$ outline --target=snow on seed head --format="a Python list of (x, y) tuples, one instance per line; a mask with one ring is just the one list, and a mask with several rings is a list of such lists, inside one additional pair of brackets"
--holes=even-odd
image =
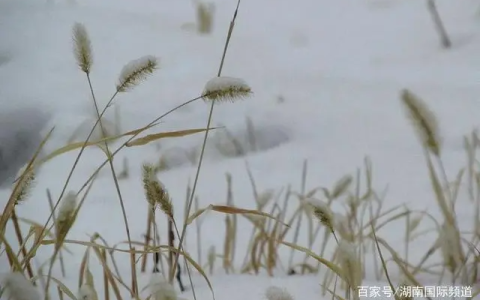
[(147, 55), (131, 61), (124, 66), (121, 71), (116, 88), (119, 93), (126, 92), (131, 90), (145, 80), (157, 70), (159, 64), (157, 58), (153, 56)]
[(220, 77), (215, 77), (208, 81), (205, 86), (204, 90), (202, 94), (202, 98), (206, 101), (210, 101), (219, 102), (229, 101), (233, 102), (240, 99), (250, 96), (252, 93), (252, 91), (248, 84), (243, 80), (239, 78), (229, 77), (224, 76)]
[(354, 289), (361, 285), (362, 279), (362, 268), (361, 263), (355, 250), (355, 246), (351, 243), (345, 240), (340, 240), (338, 247), (338, 260), (341, 268), (344, 273), (344, 278), (351, 288)]
[(318, 218), (321, 223), (332, 231), (334, 230), (333, 225), (333, 213), (327, 203), (324, 202), (316, 199), (308, 199), (307, 201), (308, 205), (312, 208), (314, 215)]
[(63, 242), (71, 227), (72, 227), (76, 217), (76, 208), (77, 198), (76, 193), (71, 191), (66, 194), (63, 198), (60, 204), (58, 215), (55, 223), (57, 239), (56, 242), (56, 246), (59, 247)]

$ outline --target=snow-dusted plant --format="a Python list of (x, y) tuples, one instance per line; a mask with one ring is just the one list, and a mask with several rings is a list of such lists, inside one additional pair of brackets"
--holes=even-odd
[(347, 284), (349, 289), (353, 292), (354, 297), (358, 296), (357, 290), (360, 285), (361, 287), (362, 279), (362, 267), (361, 262), (358, 256), (353, 244), (345, 240), (341, 240), (338, 245), (338, 254), (337, 258), (338, 262), (343, 274), (343, 278)]
[(75, 220), (76, 212), (76, 208), (77, 198), (76, 193), (71, 191), (64, 196), (61, 202), (56, 222), (55, 223), (57, 239), (57, 247), (60, 247), (68, 232), (73, 224)]
[(308, 204), (312, 210), (314, 215), (322, 224), (323, 225), (328, 228), (333, 232), (334, 232), (333, 218), (334, 216), (328, 204), (322, 201), (316, 199), (310, 198), (306, 200)]
[(85, 284), (81, 286), (78, 293), (78, 299), (81, 300), (98, 300), (97, 294), (93, 287), (88, 284)]
[(88, 267), (87, 268), (85, 274), (85, 283), (81, 286), (79, 290), (78, 295), (79, 300), (98, 300), (98, 296), (97, 292), (95, 288), (95, 284), (93, 275), (90, 271)]
[(125, 65), (121, 71), (118, 84), (117, 85), (117, 92), (126, 92), (130, 90), (144, 80), (155, 71), (158, 67), (158, 60), (153, 56), (147, 55), (132, 61)]
[(211, 101), (218, 102), (229, 101), (233, 102), (251, 95), (252, 91), (250, 87), (243, 79), (231, 77), (223, 76), (211, 78), (206, 84), (202, 96), (205, 101)]
[(77, 197), (76, 192), (70, 191), (62, 198), (59, 209), (57, 218), (55, 224), (55, 234), (56, 232), (55, 248), (51, 259), (45, 287), (45, 291), (49, 292), (50, 282), (51, 284), (53, 266), (68, 233), (72, 227), (75, 221), (77, 213)]
[(155, 173), (154, 168), (152, 165), (145, 164), (143, 167), (143, 174), (142, 179), (144, 187), (144, 192), (147, 200), (150, 205), (154, 208), (158, 206), (170, 219), (173, 219), (173, 206), (168, 192), (165, 187), (158, 179)]
[(438, 246), (439, 245), (443, 260), (445, 265), (454, 277), (459, 275), (454, 274), (461, 269), (466, 270), (465, 268), (462, 268), (464, 264), (464, 256), (462, 246), (461, 246), (459, 233), (454, 225), (446, 222), (441, 227), (437, 241)]
[[(16, 177), (17, 181), (14, 183), (13, 188), (14, 193), (15, 203), (18, 204), (25, 200), (29, 195), (35, 184), (35, 171), (33, 167), (27, 168), (29, 164), (25, 164), (25, 166), (21, 168)], [(22, 175), (25, 175), (21, 181)]]

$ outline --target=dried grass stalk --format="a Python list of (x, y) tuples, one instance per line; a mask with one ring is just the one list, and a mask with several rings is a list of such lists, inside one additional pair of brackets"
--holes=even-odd
[(408, 117), (409, 117), (424, 147), (437, 156), (439, 156), (441, 152), (441, 141), (439, 127), (436, 117), (428, 107), (424, 101), (408, 90), (403, 90), (401, 94), (402, 101), (406, 108)]

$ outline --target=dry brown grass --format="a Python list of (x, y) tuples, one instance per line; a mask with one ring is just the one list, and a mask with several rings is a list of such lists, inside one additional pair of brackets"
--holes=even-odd
[[(100, 235), (95, 235), (89, 241), (69, 240), (67, 236), (74, 215), (61, 225), (61, 214), (53, 215), (53, 225), (43, 225), (19, 218), (15, 212), (15, 204), (22, 200), (27, 205), (29, 182), (34, 182), (31, 169), (25, 168), (12, 195), (13, 206), (7, 206), (1, 215), (7, 223), (13, 223), (17, 241), (2, 239), (5, 251), (1, 254), (7, 256), (13, 271), (20, 271), (38, 285), (44, 275), (31, 265), (31, 259), (38, 248), (53, 244), (57, 246), (59, 259), (63, 265), (62, 253), (69, 244), (83, 245), (86, 249), (79, 273), (79, 289), (92, 289), (95, 284), (104, 286), (105, 298), (122, 299), (125, 290), (136, 299), (140, 298), (137, 278), (141, 272), (150, 272), (148, 256), (158, 253), (160, 258), (158, 269), (165, 275), (174, 269), (169, 253), (185, 256), (187, 271), (201, 274), (210, 285), (208, 277), (221, 267), (225, 273), (262, 274), (273, 276), (279, 272), (294, 274), (316, 273), (324, 275), (322, 283), (324, 295), (333, 293), (343, 299), (356, 299), (359, 286), (365, 275), (365, 267), (373, 261), (376, 280), (386, 279), (394, 290), (403, 285), (422, 286), (420, 278), (426, 275), (442, 278), (449, 272), (452, 284), (471, 285), (477, 280), (479, 254), (477, 250), (480, 239), (479, 224), (480, 207), (478, 171), (475, 157), (480, 140), (475, 132), (465, 138), (465, 149), (469, 164), (460, 171), (453, 182), (447, 181), (440, 156), (441, 143), (433, 145), (428, 135), (433, 133), (427, 121), (415, 120), (415, 128), (418, 132), (425, 149), (425, 156), (434, 194), (443, 217), (439, 219), (424, 211), (415, 211), (401, 205), (384, 210), (384, 197), (373, 189), (373, 168), (370, 159), (365, 159), (363, 170), (358, 170), (355, 175), (344, 175), (330, 188), (318, 186), (307, 190), (308, 162), (304, 163), (300, 193), (289, 187), (276, 191), (271, 190), (259, 191), (255, 180), (247, 165), (247, 172), (250, 176), (254, 208), (246, 209), (235, 206), (233, 189), (234, 181), (230, 174), (226, 174), (227, 193), (223, 205), (210, 205), (204, 208), (198, 207), (198, 198), (194, 197), (194, 212), (185, 215), (185, 227), (190, 228), (194, 222), (198, 238), (196, 247), (199, 252), (204, 246), (201, 236), (203, 215), (208, 212), (225, 214), (225, 232), (224, 243), (220, 253), (211, 246), (209, 253), (198, 252), (195, 259), (186, 252), (158, 235), (158, 217), (153, 208), (159, 207), (167, 218), (173, 221), (175, 238), (181, 236), (172, 212), (173, 206), (163, 185), (157, 182), (154, 166), (145, 166), (145, 195), (151, 206), (144, 216), (147, 223), (145, 242), (132, 241), (132, 249), (109, 246)], [(470, 231), (461, 231), (458, 227), (454, 211), (462, 181), (466, 184), (469, 203), (475, 211), (473, 222), (476, 226)], [(405, 250), (395, 249), (377, 233), (394, 222), (403, 223)], [(438, 239), (428, 247), (420, 262), (409, 261), (411, 243), (422, 243), (423, 235), (438, 232)], [(238, 252), (238, 236), (238, 216), (250, 223), (252, 229), (245, 253)], [(123, 279), (117, 268), (118, 253), (130, 255), (132, 282)], [(74, 299), (76, 293), (62, 283), (60, 278), (51, 277), (52, 284), (62, 296)], [(101, 278), (93, 278), (89, 266), (92, 254), (101, 262), (104, 271)], [(392, 262), (398, 267), (402, 279), (391, 278)], [(281, 249), (291, 249), (290, 261), (282, 261)], [(88, 195), (88, 189), (78, 198), (77, 213)], [(428, 109), (424, 104), (412, 108), (420, 98), (405, 107), (410, 110)], [(340, 297), (336, 285), (337, 279), (341, 279), (339, 288), (346, 289), (345, 297)], [(425, 221), (431, 223), (434, 228), (424, 231), (418, 230)], [(442, 263), (431, 263), (437, 251), (443, 259)], [(186, 203), (193, 196), (190, 184), (186, 192)], [(22, 232), (23, 222), (31, 226), (28, 233)], [(342, 203), (344, 212), (332, 211)], [(358, 270), (360, 276), (351, 278), (352, 270)], [(306, 245), (302, 246), (301, 237), (306, 232)], [(295, 253), (305, 253), (300, 261)], [(138, 260), (142, 260), (141, 269), (136, 265)], [(242, 257), (243, 265), (236, 264)], [(35, 157), (29, 165), (35, 166)], [(438, 127), (434, 135), (440, 135)], [(88, 186), (93, 185), (95, 176)], [(478, 295), (478, 290), (471, 295)]]

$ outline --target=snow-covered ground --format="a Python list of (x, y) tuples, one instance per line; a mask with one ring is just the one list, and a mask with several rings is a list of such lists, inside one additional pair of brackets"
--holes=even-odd
[[(437, 5), (453, 44), (451, 49), (442, 49), (424, 1), (414, 0), (242, 0), (223, 71), (224, 75), (243, 78), (255, 93), (245, 101), (215, 106), (213, 124), (226, 126), (233, 134), (241, 136), (246, 129), (245, 120), (248, 116), (259, 131), (259, 142), (265, 150), (237, 158), (226, 157), (214, 147), (208, 147), (196, 193), (202, 206), (226, 203), (225, 172), (232, 174), (235, 205), (244, 208), (255, 208), (245, 164), (247, 160), (259, 190), (279, 190), (290, 184), (295, 191), (300, 191), (302, 162), (308, 160), (307, 190), (320, 186), (330, 187), (344, 174), (354, 174), (368, 155), (373, 163), (375, 188), (382, 192), (388, 184), (385, 209), (404, 203), (412, 209), (426, 210), (439, 217), (421, 148), (404, 113), (399, 97), (400, 90), (407, 88), (419, 95), (428, 103), (439, 119), (444, 141), (443, 157), (450, 179), (466, 164), (462, 137), (478, 125), (480, 57), (480, 2), (471, 0), (437, 0)], [(76, 21), (85, 25), (91, 37), (94, 54), (92, 81), (98, 101), (104, 105), (113, 93), (120, 69), (128, 62), (144, 55), (154, 55), (160, 59), (160, 70), (131, 92), (119, 95), (107, 117), (113, 121), (115, 108), (120, 112), (122, 131), (139, 128), (175, 106), (200, 95), (208, 79), (216, 76), (228, 27), (236, 4), (236, 0), (215, 0), (214, 31), (209, 35), (198, 35), (192, 27), (195, 20), (195, 2), (174, 0), (51, 0), (0, 0), (0, 106), (6, 110), (23, 105), (48, 109), (52, 114), (51, 125), (57, 126), (46, 150), (51, 151), (65, 144), (74, 130), (85, 120), (94, 120), (94, 111), (85, 75), (79, 70), (72, 53), (72, 27)], [(155, 145), (127, 148), (117, 156), (115, 163), (120, 170), (126, 157), (129, 168), (129, 178), (120, 181), (133, 240), (141, 241), (145, 232), (147, 203), (144, 199), (141, 177), (141, 163), (158, 161), (161, 152), (170, 157), (171, 169), (158, 174), (172, 196), (178, 220), (182, 221), (186, 186), (193, 179), (196, 169), (177, 149), (193, 149), (202, 143), (203, 134), (161, 141), (159, 151)], [(113, 244), (126, 240), (122, 215), (110, 170), (107, 166), (102, 170), (68, 238), (82, 241), (97, 232)], [(320, 276), (286, 276), (280, 270), (277, 277), (238, 275), (224, 275), (219, 265), (211, 279), (217, 299), (262, 299), (265, 289), (272, 284), (287, 288), (298, 299), (320, 299)], [(52, 160), (42, 168), (32, 197), (16, 211), (20, 217), (44, 223), (50, 212), (45, 190), (49, 189), (56, 200), (78, 152), (73, 151)], [(209, 106), (198, 101), (168, 116), (152, 132), (205, 127)], [(98, 148), (88, 148), (67, 188), (76, 192), (106, 157)], [(224, 237), (224, 217), (212, 213), (203, 222), (202, 250), (205, 256), (211, 245), (222, 250)], [(71, 254), (65, 254), (67, 276), (63, 281), (75, 291), (84, 247), (70, 246)], [(403, 230), (401, 222), (377, 233), (402, 250)], [(460, 199), (457, 211), (461, 227), (470, 229), (473, 217), (469, 201)], [(247, 221), (240, 221), (238, 237), (238, 253), (245, 254), (251, 227)], [(196, 274), (193, 279), (198, 299), (211, 298), (207, 283)], [(417, 261), (431, 243), (413, 243), (409, 259)], [(196, 258), (196, 232), (192, 229), (188, 234), (186, 248)], [(51, 256), (52, 248), (42, 247), (34, 259), (40, 264)], [(386, 282), (376, 282), (372, 271), (367, 270), (365, 285), (386, 286)], [(129, 261), (124, 258), (119, 266), (128, 279)], [(0, 189), (0, 202), (4, 204), (10, 191)], [(0, 271), (7, 271), (7, 259), (0, 256)], [(101, 266), (91, 265), (93, 274), (100, 279)], [(423, 284), (434, 284), (438, 278), (420, 278)], [(391, 278), (398, 283), (399, 273), (393, 267)], [(193, 300), (190, 289), (180, 297)], [(6, 239), (16, 239), (10, 227)], [(60, 277), (60, 269), (55, 267), (53, 276)], [(289, 252), (280, 253), (286, 263)], [(149, 274), (141, 274), (144, 286)], [(212, 133), (212, 142), (221, 137)], [(240, 264), (244, 258), (240, 254), (236, 263)], [(304, 236), (298, 244), (307, 245)], [(102, 286), (98, 284), (99, 295), (103, 295)]]

